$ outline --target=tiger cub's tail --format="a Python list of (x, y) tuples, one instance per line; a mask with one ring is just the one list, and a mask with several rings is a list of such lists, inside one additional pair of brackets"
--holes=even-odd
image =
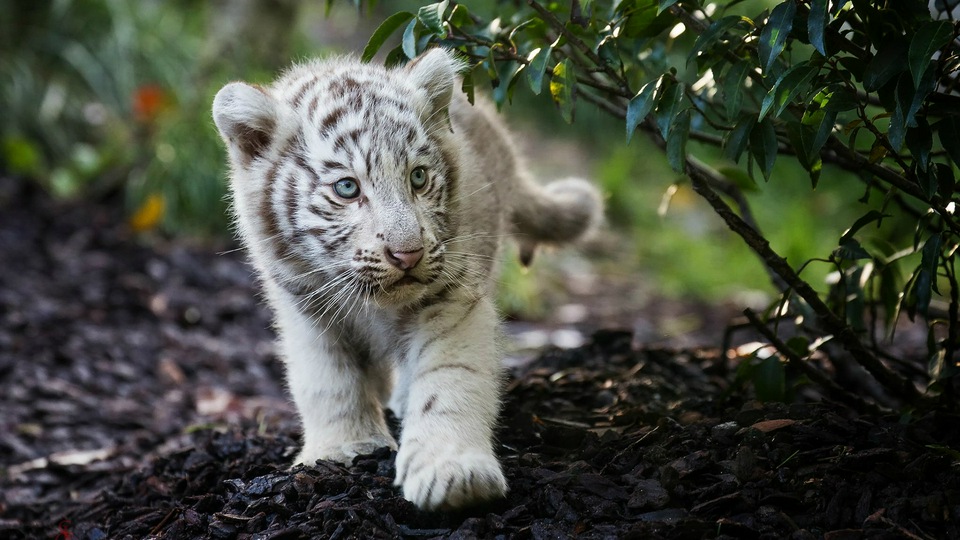
[(519, 242), (521, 263), (526, 267), (531, 262), (538, 244), (561, 244), (577, 240), (600, 223), (602, 216), (603, 206), (600, 193), (591, 183), (579, 178), (568, 178), (555, 181), (541, 186), (527, 178), (523, 178), (512, 202), (511, 215), (513, 233)]

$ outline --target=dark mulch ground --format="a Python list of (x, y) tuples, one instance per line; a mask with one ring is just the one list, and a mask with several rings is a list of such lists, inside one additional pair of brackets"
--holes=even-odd
[(238, 254), (217, 255), (217, 249), (139, 240), (124, 229), (112, 207), (56, 205), (20, 182), (0, 180), (0, 538), (52, 538), (60, 534), (81, 538), (602, 538), (960, 538), (960, 435), (956, 417), (871, 418), (829, 403), (760, 404), (738, 391), (727, 397), (731, 368), (716, 350), (639, 350), (628, 332), (604, 331), (579, 350), (548, 350), (509, 380), (499, 439), (511, 491), (507, 500), (459, 513), (419, 513), (392, 488), (393, 454), (385, 451), (358, 458), (350, 468), (329, 464), (286, 471), (300, 433), (282, 388), (282, 369), (273, 354), (268, 316), (259, 303), (250, 274)]

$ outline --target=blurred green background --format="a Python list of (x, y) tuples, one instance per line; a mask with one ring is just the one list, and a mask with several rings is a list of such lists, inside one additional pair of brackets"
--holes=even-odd
[[(33, 179), (58, 198), (99, 198), (122, 193), (133, 228), (142, 234), (200, 238), (230, 236), (225, 200), (225, 155), (210, 117), (210, 104), (216, 91), (229, 80), (267, 82), (294, 59), (324, 54), (360, 51), (379, 22), (395, 11), (418, 8), (419, 2), (382, 2), (359, 10), (349, 2), (335, 2), (327, 13), (326, 3), (291, 0), (217, 0), (206, 2), (175, 0), (0, 0), (0, 101), (5, 117), (0, 134), (0, 171)], [(586, 103), (579, 103), (574, 124), (565, 124), (548, 99), (520, 88), (504, 112), (527, 148), (533, 170), (545, 178), (576, 174), (593, 178), (607, 195), (607, 225), (585, 251), (594, 271), (618, 274), (621, 280), (641, 280), (659, 296), (710, 301), (772, 298), (774, 292), (759, 262), (670, 168), (661, 152), (639, 135), (626, 145), (623, 126)], [(842, 204), (860, 197), (864, 187), (846, 174), (828, 168), (812, 196), (806, 173), (791, 160), (780, 160), (770, 182), (753, 185), (748, 194), (759, 224), (772, 245), (794, 265), (831, 252), (844, 228), (863, 213), (863, 208)], [(543, 290), (565, 275), (548, 259), (526, 274), (509, 258), (505, 264), (501, 303), (509, 314), (541, 316), (549, 305)], [(725, 166), (718, 150), (691, 144), (690, 151), (717, 168)], [(803, 272), (812, 284), (821, 283), (831, 268), (815, 264)], [(495, 1), (466, 2), (472, 13), (496, 15)], [(745, 3), (745, 11), (774, 2), (759, 1)]]

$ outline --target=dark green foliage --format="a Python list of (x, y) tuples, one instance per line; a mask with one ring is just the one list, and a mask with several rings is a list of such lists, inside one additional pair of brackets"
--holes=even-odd
[[(573, 121), (576, 102), (586, 101), (623, 120), (628, 142), (637, 130), (647, 133), (665, 152), (664, 158), (675, 171), (686, 173), (695, 189), (766, 264), (794, 314), (804, 316), (802, 330), (814, 340), (835, 335), (835, 354), (850, 354), (897, 397), (919, 405), (938, 395), (950, 398), (943, 378), (956, 376), (960, 331), (957, 278), (951, 268), (960, 237), (955, 180), (960, 152), (960, 97), (958, 24), (943, 13), (930, 13), (925, 2), (883, 2), (864, 0), (787, 0), (768, 4), (769, 11), (748, 13), (739, 1), (711, 8), (694, 0), (656, 0), (497, 3), (498, 25), (468, 13), (466, 5), (435, 4), (421, 8), (420, 24), (407, 30), (436, 44), (457, 49), (470, 64), (470, 73), (489, 73), (498, 105), (512, 98), (516, 76), (525, 69), (532, 93), (539, 94), (545, 76), (550, 78), (550, 93), (565, 120)], [(862, 207), (861, 218), (852, 223), (824, 259), (841, 276), (827, 285), (805, 282), (800, 273), (810, 261), (786, 261), (770, 246), (749, 216), (740, 189), (752, 189), (754, 175), (776, 183), (781, 161), (795, 161), (807, 171), (812, 189), (840, 177), (835, 171), (848, 171), (863, 184), (862, 198), (847, 203)], [(881, 361), (884, 344), (873, 329), (874, 321), (887, 324), (890, 336), (903, 309), (910, 317), (921, 316), (929, 323), (932, 384), (926, 395)], [(779, 392), (771, 383), (777, 376), (772, 362), (753, 365), (768, 397)], [(723, 155), (734, 162), (711, 168), (708, 146), (721, 146)], [(739, 205), (736, 213), (718, 191)], [(438, 20), (424, 21), (423, 13), (437, 14)], [(780, 352), (805, 358), (809, 352)], [(693, 160), (690, 151), (704, 156)]]

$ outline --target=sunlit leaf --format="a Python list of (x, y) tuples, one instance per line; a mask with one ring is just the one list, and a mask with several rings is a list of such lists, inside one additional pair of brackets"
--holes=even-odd
[(565, 121), (569, 123), (573, 123), (574, 109), (574, 96), (575, 78), (572, 61), (568, 58), (554, 67), (551, 80), (549, 87), (554, 103), (560, 108), (561, 114)]
[(527, 79), (534, 94), (539, 95), (542, 90), (542, 83), (546, 68), (549, 63), (553, 49), (560, 42), (559, 38), (554, 43), (547, 47), (541, 48), (531, 53), (530, 63), (527, 69)]
[(839, 87), (824, 96), (820, 104), (821, 108), (827, 111), (840, 112), (854, 109), (859, 106), (859, 102), (855, 93), (846, 87)]
[(758, 50), (759, 59), (764, 72), (769, 72), (778, 57), (785, 47), (786, 41), (791, 31), (796, 10), (795, 0), (788, 0), (773, 8), (766, 24), (761, 32)]
[(810, 7), (810, 12), (808, 18), (808, 34), (811, 45), (823, 56), (827, 55), (825, 47), (824, 38), (825, 28), (829, 21), (828, 4), (829, 0), (811, 0)]
[(626, 115), (626, 139), (628, 143), (637, 127), (652, 110), (655, 103), (654, 98), (660, 80), (659, 78), (645, 84), (636, 95), (632, 98), (628, 104)]
[(803, 116), (802, 123), (811, 127), (813, 136), (810, 141), (809, 145), (805, 148), (808, 158), (812, 160), (813, 156), (818, 155), (831, 134), (835, 124), (836, 118), (838, 113), (835, 111), (821, 109), (813, 111), (807, 111)]
[(937, 21), (930, 21), (920, 26), (910, 43), (908, 54), (908, 63), (915, 87), (919, 87), (921, 79), (934, 53), (952, 40), (954, 36), (953, 23), (942, 20)]
[(400, 12), (392, 15), (382, 22), (379, 27), (375, 30), (364, 49), (361, 55), (362, 62), (369, 62), (376, 54), (388, 38), (401, 26), (407, 23), (410, 19), (414, 18), (414, 14), (407, 12)]
[(809, 82), (817, 73), (819, 69), (804, 62), (800, 62), (783, 73), (780, 79), (776, 81), (772, 89), (766, 95), (761, 105), (759, 120), (763, 119), (772, 108), (774, 111), (774, 116), (779, 117), (785, 108), (800, 94), (809, 90)]
[(835, 17), (840, 14), (844, 7), (851, 0), (833, 0), (833, 7), (830, 13)]

